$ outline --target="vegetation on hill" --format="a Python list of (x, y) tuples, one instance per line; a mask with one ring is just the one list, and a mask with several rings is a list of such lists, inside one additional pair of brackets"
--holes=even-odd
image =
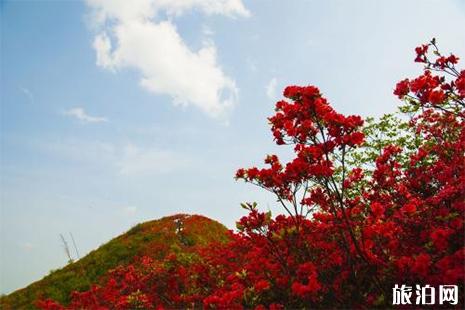
[(227, 230), (222, 224), (202, 216), (179, 214), (160, 219), (146, 222), (137, 225), (124, 234), (117, 237), (93, 251), (81, 259), (49, 274), (41, 280), (1, 298), (0, 305), (2, 309), (26, 309), (35, 308), (34, 304), (37, 299), (48, 298), (67, 304), (72, 291), (86, 291), (110, 270), (118, 266), (132, 263), (136, 257), (147, 256), (155, 260), (163, 259), (167, 254), (181, 252), (196, 245), (205, 245), (212, 241), (218, 241), (223, 242), (227, 240)]

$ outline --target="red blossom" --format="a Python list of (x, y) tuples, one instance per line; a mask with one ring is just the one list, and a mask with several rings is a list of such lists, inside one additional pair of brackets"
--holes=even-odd
[(409, 80), (407, 79), (401, 80), (403, 81), (398, 82), (394, 91), (394, 95), (398, 96), (402, 100), (404, 96), (408, 94), (410, 90), (409, 85)]
[(445, 95), (443, 91), (441, 90), (433, 90), (429, 95), (429, 101), (433, 104), (438, 104), (442, 103), (445, 99)]

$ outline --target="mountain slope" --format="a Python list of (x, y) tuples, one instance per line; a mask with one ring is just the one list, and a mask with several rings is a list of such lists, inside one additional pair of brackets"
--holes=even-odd
[(227, 229), (222, 224), (202, 216), (180, 214), (138, 224), (127, 232), (117, 237), (93, 251), (81, 259), (49, 274), (41, 280), (33, 283), (25, 288), (16, 291), (0, 299), (0, 309), (24, 309), (34, 308), (34, 302), (39, 298), (51, 298), (62, 303), (67, 303), (71, 292), (75, 290), (88, 290), (91, 284), (98, 283), (99, 278), (109, 270), (119, 265), (125, 265), (130, 263), (137, 257), (146, 255), (156, 259), (162, 259), (169, 253), (173, 251), (182, 251), (194, 245), (204, 245), (212, 241), (227, 241)]

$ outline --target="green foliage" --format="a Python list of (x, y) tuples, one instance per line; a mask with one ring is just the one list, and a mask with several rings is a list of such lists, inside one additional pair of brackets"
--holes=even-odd
[(354, 152), (348, 153), (348, 164), (355, 167), (364, 167), (369, 171), (373, 169), (373, 165), (376, 159), (382, 152), (385, 147), (389, 145), (395, 145), (402, 148), (407, 152), (404, 152), (396, 158), (402, 166), (406, 165), (409, 157), (412, 152), (418, 149), (423, 139), (419, 136), (408, 126), (408, 122), (400, 117), (398, 113), (383, 115), (380, 119), (376, 120), (372, 117), (368, 117), (363, 128), (363, 132), (365, 136), (365, 142), (361, 148)]

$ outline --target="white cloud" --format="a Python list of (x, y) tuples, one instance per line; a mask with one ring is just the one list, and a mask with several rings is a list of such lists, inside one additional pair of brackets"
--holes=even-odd
[(108, 122), (108, 119), (104, 117), (100, 117), (92, 116), (88, 115), (83, 108), (78, 107), (67, 110), (63, 114), (74, 117), (79, 120), (88, 123), (93, 123)]
[(135, 1), (119, 0), (86, 0), (87, 3), (93, 10), (92, 14), (95, 21), (99, 23), (104, 23), (107, 19), (130, 20), (136, 19), (141, 20), (153, 17), (160, 12), (165, 12), (169, 15), (174, 16), (178, 16), (183, 14), (187, 11), (195, 9), (209, 15), (217, 14), (232, 17), (240, 16), (247, 17), (252, 14), (246, 9), (241, 0), (139, 0)]
[(95, 37), (94, 41), (93, 46), (96, 52), (96, 56), (97, 60), (96, 61), (97, 65), (108, 69), (111, 69), (113, 65), (112, 58), (110, 57), (111, 47), (111, 42), (109, 38), (106, 34), (107, 33), (101, 33), (101, 34)]
[(195, 8), (199, 9), (207, 14), (218, 14), (233, 17), (237, 15), (246, 17), (250, 16), (250, 12), (245, 8), (241, 0), (159, 0), (155, 2), (155, 8), (161, 10), (166, 10), (167, 13), (171, 15), (179, 15), (187, 11)]
[(138, 176), (149, 175), (166, 174), (178, 170), (187, 166), (189, 161), (178, 154), (174, 152), (170, 151), (154, 149), (143, 149), (131, 144), (129, 144), (124, 148), (123, 153), (117, 164), (120, 174), (126, 176)]
[(277, 96), (276, 91), (277, 84), (277, 80), (276, 78), (272, 78), (266, 86), (265, 88), (267, 97), (272, 100), (276, 99)]
[(187, 46), (178, 32), (172, 19), (168, 20), (160, 20), (160, 13), (163, 12), (170, 16), (178, 16), (190, 10), (197, 10), (207, 14), (218, 14), (233, 17), (250, 15), (240, 0), (144, 0), (138, 1), (116, 0), (87, 0), (88, 5), (92, 10), (93, 20), (101, 29), (100, 33), (96, 35), (93, 45), (97, 55), (97, 65), (114, 71), (124, 68), (135, 68), (141, 75), (140, 85), (147, 90), (156, 94), (166, 94), (172, 97), (175, 104), (188, 105), (194, 105), (212, 117), (222, 117), (236, 103), (238, 90), (233, 79), (226, 75), (217, 61), (215, 44), (210, 40), (205, 41), (200, 49), (194, 51)]

